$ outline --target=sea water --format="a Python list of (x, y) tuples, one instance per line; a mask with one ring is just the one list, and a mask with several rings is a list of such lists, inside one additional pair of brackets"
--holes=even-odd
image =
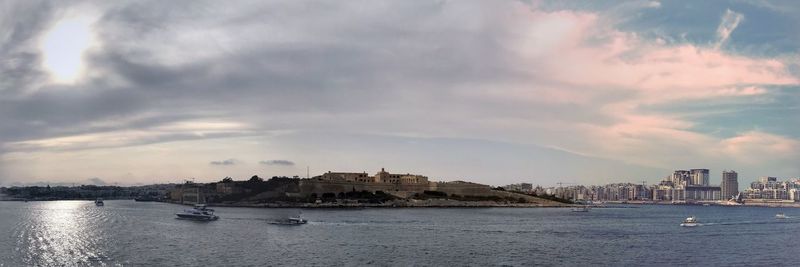
[[(592, 265), (610, 266), (691, 265), (697, 266), (764, 265), (798, 265), (800, 257), (800, 209), (749, 207), (644, 205), (596, 208), (588, 212), (572, 212), (567, 208), (379, 208), (357, 209), (308, 209), (302, 211), (309, 224), (297, 226), (272, 225), (267, 222), (297, 214), (297, 209), (215, 208), (220, 220), (208, 222), (177, 220), (175, 213), (187, 207), (173, 204), (109, 199), (102, 208), (90, 201), (0, 202), (0, 261), (3, 266), (103, 266), (198, 266), (330, 265), (339, 266), (434, 266), (495, 265), (518, 266), (545, 265), (581, 266)], [(693, 214), (703, 225), (691, 228), (679, 227), (680, 222)], [(790, 217), (782, 220), (774, 218), (780, 211)]]

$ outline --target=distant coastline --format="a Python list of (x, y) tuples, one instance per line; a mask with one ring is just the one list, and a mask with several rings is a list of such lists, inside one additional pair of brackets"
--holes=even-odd
[[(293, 208), (316, 209), (349, 209), (372, 208), (490, 208), (494, 207), (517, 208), (546, 208), (571, 207), (578, 206), (573, 204), (555, 203), (546, 204), (538, 203), (508, 203), (489, 201), (462, 201), (442, 199), (428, 200), (409, 201), (403, 200), (380, 203), (301, 203), (293, 202), (271, 203), (211, 203), (207, 206), (216, 207), (239, 207), (262, 208)], [(164, 202), (168, 203), (182, 205), (190, 205), (177, 202)]]
[(132, 187), (84, 185), (78, 186), (52, 186), (4, 187), (0, 188), (0, 200), (35, 201), (60, 200), (133, 199), (140, 201), (154, 201), (190, 205), (201, 203), (212, 206), (283, 208), (350, 208), (435, 207), (569, 207), (573, 206), (571, 201), (548, 195), (541, 195), (512, 191), (486, 185), (462, 181), (442, 182), (428, 181), (427, 177), (420, 175), (387, 173), (383, 169), (374, 176), (370, 176), (365, 173), (337, 173), (329, 172), (313, 178), (304, 178), (274, 177), (267, 179), (254, 176), (244, 181), (235, 181), (231, 178), (227, 177), (218, 182), (206, 183), (163, 184)]
[[(287, 208), (328, 209), (347, 209), (370, 208), (487, 208), (496, 207), (519, 208), (543, 208), (573, 207), (579, 205), (560, 203), (552, 204), (530, 203), (505, 203), (490, 201), (462, 201), (441, 199), (435, 200), (411, 201), (397, 201), (382, 203), (308, 203), (290, 202), (268, 203), (209, 203), (208, 206), (213, 207), (237, 207), (260, 208)], [(69, 201), (92, 201), (95, 199), (80, 198), (82, 199), (33, 199), (5, 198), (0, 201), (17, 202)], [(189, 204), (171, 201), (148, 201), (151, 202), (184, 205), (188, 206)], [(110, 200), (128, 200), (132, 201), (135, 199), (129, 198), (118, 198)]]
[[(696, 206), (720, 206), (736, 208), (741, 207), (790, 208), (800, 208), (800, 203), (775, 203), (755, 202), (745, 203), (741, 205), (726, 205), (715, 203), (679, 203), (644, 201), (607, 201), (601, 204), (584, 205), (561, 203), (509, 203), (490, 201), (463, 201), (443, 199), (435, 199), (431, 200), (402, 200), (383, 203), (312, 203), (290, 202), (250, 203), (245, 202), (223, 203), (209, 203), (208, 206), (215, 207), (236, 207), (259, 208), (292, 208), (315, 209), (349, 209), (372, 208), (564, 208), (582, 206), (588, 206), (592, 208), (617, 208), (627, 205), (632, 207), (646, 205)], [(0, 198), (0, 201), (15, 202), (67, 201), (93, 201), (93, 198), (59, 198), (37, 199), (9, 198)], [(152, 202), (183, 205), (191, 205), (191, 204), (165, 200), (149, 201)], [(114, 198), (106, 200), (134, 200), (134, 198)]]

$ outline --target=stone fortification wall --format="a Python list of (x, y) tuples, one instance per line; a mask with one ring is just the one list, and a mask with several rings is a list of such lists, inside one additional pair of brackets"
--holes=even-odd
[(382, 191), (386, 193), (393, 194), (396, 192), (405, 192), (410, 191), (417, 192), (421, 192), (425, 190), (431, 190), (430, 184), (404, 184), (382, 183), (366, 183), (347, 181), (337, 181), (310, 179), (306, 179), (299, 182), (300, 190), (300, 194), (307, 196), (314, 194), (320, 195), (324, 193), (333, 193), (357, 191), (363, 191), (365, 190), (371, 192)]
[(492, 191), (490, 186), (486, 185), (479, 184), (459, 181), (453, 182), (439, 182), (431, 183), (431, 189), (428, 190), (446, 192), (449, 196), (454, 194), (464, 196), (483, 196), (492, 195)]
[(421, 193), (425, 190), (446, 192), (449, 196), (454, 194), (464, 196), (482, 196), (495, 195), (494, 191), (487, 185), (465, 182), (431, 182), (415, 184), (379, 183), (375, 182), (371, 183), (366, 183), (347, 181), (337, 181), (314, 179), (304, 179), (299, 182), (300, 190), (300, 194), (306, 196), (313, 194), (320, 195), (326, 193), (334, 193), (356, 191), (365, 191), (374, 192), (379, 191), (405, 198), (411, 196), (415, 193)]

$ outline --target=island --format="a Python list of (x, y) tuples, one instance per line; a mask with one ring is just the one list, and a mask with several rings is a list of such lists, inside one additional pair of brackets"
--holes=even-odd
[(573, 206), (571, 201), (550, 195), (539, 195), (504, 189), (504, 188), (464, 181), (430, 181), (426, 176), (408, 173), (402, 174), (390, 173), (382, 169), (373, 175), (363, 172), (327, 172), (317, 176), (304, 178), (276, 176), (266, 180), (258, 176), (252, 176), (249, 180), (236, 181), (228, 176), (217, 182), (205, 183), (186, 182), (182, 184), (157, 185), (133, 187), (103, 187), (91, 186), (50, 188), (52, 187), (1, 188), (6, 200), (40, 200), (113, 198), (134, 198), (138, 200), (157, 201), (189, 205), (201, 203), (213, 206), (262, 207), (281, 208), (349, 208), (372, 207), (560, 207)]

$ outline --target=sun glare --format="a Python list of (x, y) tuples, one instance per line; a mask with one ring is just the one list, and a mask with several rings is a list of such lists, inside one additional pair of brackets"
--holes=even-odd
[(43, 37), (41, 48), (43, 55), (43, 66), (51, 75), (52, 80), (59, 83), (72, 83), (78, 80), (84, 72), (84, 53), (89, 47), (92, 41), (91, 26), (91, 20), (84, 18), (68, 18), (58, 21)]

